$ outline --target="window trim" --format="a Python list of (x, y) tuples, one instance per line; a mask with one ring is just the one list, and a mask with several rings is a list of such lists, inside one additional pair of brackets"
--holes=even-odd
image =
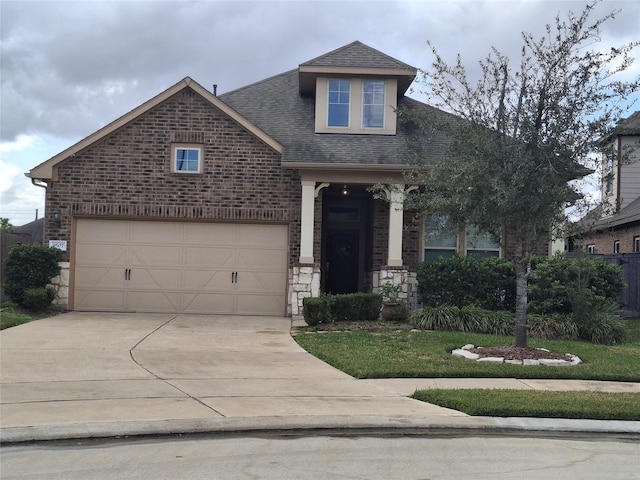
[[(469, 248), (469, 233), (473, 227), (472, 225), (462, 224), (456, 223), (454, 227), (455, 233), (455, 246), (429, 246), (425, 245), (426, 235), (425, 223), (427, 218), (425, 215), (421, 223), (422, 227), (420, 255), (421, 255), (421, 261), (425, 261), (427, 250), (434, 252), (449, 252), (458, 253), (463, 256), (472, 255), (476, 252), (495, 252), (498, 258), (502, 258), (503, 250), (503, 246), (501, 242), (497, 243), (497, 249)], [(430, 215), (433, 217), (437, 216), (442, 217), (442, 215)]]
[[(386, 117), (385, 113), (386, 93), (385, 81), (381, 79), (366, 79), (362, 81), (362, 105), (360, 118), (361, 122), (361, 129), (375, 129), (377, 130), (385, 128), (385, 121)], [(365, 110), (367, 106), (372, 107), (380, 107), (382, 112), (381, 126), (373, 126), (365, 125)], [(367, 84), (381, 84), (382, 88), (382, 103), (366, 103), (366, 93), (365, 89)], [(372, 92), (372, 96), (375, 101), (376, 91)]]
[[(326, 122), (327, 128), (336, 129), (349, 129), (351, 124), (351, 109), (353, 101), (352, 98), (352, 84), (351, 80), (342, 78), (330, 78), (327, 82), (327, 117)], [(346, 121), (346, 125), (331, 125), (331, 105), (342, 106), (346, 105), (346, 112), (347, 116)], [(340, 101), (338, 102), (331, 102), (332, 92), (337, 94), (340, 97), (346, 93), (348, 101), (346, 103)], [(331, 91), (331, 86), (332, 82), (338, 82), (338, 90)], [(341, 89), (342, 83), (347, 83), (348, 89), (346, 92)]]
[(636, 253), (640, 253), (640, 236), (634, 236), (633, 239), (633, 252)]
[(586, 248), (587, 248), (587, 253), (590, 254), (596, 254), (597, 252), (595, 244), (588, 244)]
[(620, 253), (620, 242), (619, 240), (615, 240), (614, 242), (613, 249), (613, 253), (618, 254)]
[[(171, 172), (177, 174), (185, 174), (190, 175), (197, 174), (201, 174), (202, 172), (203, 155), (204, 149), (202, 144), (179, 143), (175, 143), (171, 145)], [(182, 170), (177, 168), (178, 161), (177, 154), (179, 150), (194, 150), (198, 152), (198, 161), (197, 170)]]
[[(397, 95), (398, 79), (375, 76), (342, 75), (338, 74), (333, 75), (327, 74), (327, 76), (320, 76), (316, 78), (315, 116), (315, 133), (328, 134), (336, 133), (341, 134), (390, 135), (396, 135), (397, 117), (396, 113), (398, 100)], [(346, 80), (350, 82), (349, 126), (329, 126), (329, 84), (330, 80)], [(383, 127), (363, 127), (363, 86), (365, 81), (383, 81), (384, 89)]]

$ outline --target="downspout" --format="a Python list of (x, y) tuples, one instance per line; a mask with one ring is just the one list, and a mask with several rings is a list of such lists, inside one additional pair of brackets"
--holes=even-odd
[[(30, 177), (29, 173), (24, 173), (24, 174), (27, 178), (31, 178), (31, 183), (35, 186), (45, 189), (45, 212), (46, 210), (46, 196), (47, 184), (44, 182), (38, 183), (38, 179), (32, 178)], [(45, 238), (46, 224), (45, 224), (42, 229), (43, 231), (42, 236), (43, 234), (42, 243), (44, 246), (45, 242)], [(43, 212), (43, 218), (46, 218), (46, 214), (47, 213)]]
[(616, 190), (617, 188), (616, 203), (616, 209), (615, 214), (619, 213), (621, 208), (621, 181), (622, 159), (622, 135), (617, 135), (618, 142), (617, 161)]

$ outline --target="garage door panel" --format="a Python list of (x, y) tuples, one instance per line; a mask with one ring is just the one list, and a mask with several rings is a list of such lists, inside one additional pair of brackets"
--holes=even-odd
[(228, 246), (233, 245), (236, 243), (234, 238), (236, 234), (235, 224), (215, 224), (215, 228), (212, 228), (212, 224), (204, 223), (190, 223), (185, 225), (184, 243), (188, 245), (198, 245), (209, 246), (213, 245)]
[(266, 315), (281, 315), (285, 307), (284, 302), (284, 297), (276, 297), (272, 295), (244, 294), (237, 295), (236, 313), (249, 315), (253, 314), (257, 311), (263, 312)]
[(232, 270), (213, 270), (192, 269), (184, 271), (184, 276), (183, 283), (186, 290), (197, 290), (214, 291), (218, 290), (223, 291), (231, 291), (235, 285), (232, 282)]
[(109, 311), (122, 311), (122, 306), (124, 303), (125, 292), (122, 290), (103, 290), (76, 288), (74, 306), (75, 310), (84, 311), (90, 310)]
[(165, 246), (153, 245), (137, 245), (129, 248), (129, 265), (133, 267), (138, 266), (147, 266), (151, 267), (156, 266), (160, 267), (165, 266), (171, 266), (175, 265), (177, 259), (181, 257), (182, 247), (170, 245)]
[(122, 289), (125, 284), (125, 272), (124, 268), (118, 267), (113, 268), (98, 266), (88, 266), (84, 267), (80, 267), (76, 269), (76, 276), (75, 283), (76, 287), (88, 289), (91, 288), (101, 288)]
[(109, 245), (88, 243), (86, 244), (81, 244), (76, 247), (76, 256), (86, 259), (82, 263), (99, 266), (122, 265), (123, 269), (127, 264), (127, 253), (125, 245)]
[(238, 249), (238, 266), (242, 268), (278, 271), (282, 271), (282, 265), (286, 265), (287, 257), (287, 252), (282, 250), (264, 249), (259, 250), (253, 249)]
[(129, 289), (126, 293), (127, 298), (126, 301), (127, 305), (131, 311), (152, 312), (175, 312), (179, 311), (179, 298), (180, 294), (177, 292), (166, 291), (136, 290)]
[(76, 242), (79, 244), (85, 243), (110, 244), (116, 244), (126, 242), (128, 227), (129, 222), (115, 220), (109, 221), (109, 229), (104, 229), (104, 220), (82, 219), (78, 224), (76, 231)]
[(188, 246), (184, 248), (184, 266), (191, 266), (217, 268), (232, 268), (235, 264), (235, 259), (234, 248), (230, 246), (226, 246), (215, 248), (210, 246), (206, 247), (194, 247)]
[(126, 286), (129, 288), (142, 288), (149, 289), (153, 288), (166, 289), (171, 289), (176, 290), (180, 288), (180, 270), (176, 268), (172, 269), (152, 268), (132, 268), (130, 272), (129, 282)]
[(262, 248), (273, 248), (280, 249), (287, 244), (287, 231), (279, 225), (238, 225), (238, 229), (237, 246), (244, 246)]
[(146, 244), (151, 245), (180, 244), (183, 240), (184, 224), (177, 222), (158, 222), (134, 221), (129, 223), (130, 225), (128, 239), (131, 244)]
[(240, 290), (252, 294), (258, 294), (266, 292), (273, 294), (279, 293), (284, 294), (286, 285), (286, 276), (279, 272), (260, 272), (238, 271), (238, 285)]
[(76, 225), (73, 308), (86, 310), (258, 314), (281, 315), (285, 313), (288, 255), (287, 249), (288, 231), (286, 225), (273, 225), (179, 222), (134, 221), (79, 219)]

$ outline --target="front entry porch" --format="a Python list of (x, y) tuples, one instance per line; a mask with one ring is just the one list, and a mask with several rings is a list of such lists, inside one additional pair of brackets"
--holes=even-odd
[(369, 190), (370, 186), (381, 181), (349, 182), (302, 180), (302, 192), (301, 242), (299, 264), (291, 269), (289, 290), (291, 314), (295, 316), (302, 314), (303, 298), (318, 296), (322, 293), (338, 294), (377, 291), (380, 285), (390, 282), (402, 285), (402, 297), (408, 300), (411, 306), (415, 304), (415, 276), (403, 262), (403, 235), (405, 231), (403, 217), (404, 184), (396, 184), (389, 193), (389, 201), (377, 200)]

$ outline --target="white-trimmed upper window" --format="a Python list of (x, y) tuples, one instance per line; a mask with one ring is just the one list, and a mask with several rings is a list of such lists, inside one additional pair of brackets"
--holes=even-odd
[(385, 86), (384, 80), (367, 80), (363, 82), (363, 105), (362, 124), (363, 128), (384, 128)]
[(172, 148), (172, 171), (176, 173), (200, 173), (202, 169), (202, 148), (198, 146), (178, 145), (174, 145)]
[(341, 79), (329, 79), (328, 96), (328, 127), (349, 127), (350, 95), (350, 81)]
[(359, 134), (372, 135), (395, 135), (397, 124), (397, 80), (392, 78), (364, 78), (356, 76), (352, 78), (336, 77), (320, 77), (316, 78), (315, 119), (315, 133)]

